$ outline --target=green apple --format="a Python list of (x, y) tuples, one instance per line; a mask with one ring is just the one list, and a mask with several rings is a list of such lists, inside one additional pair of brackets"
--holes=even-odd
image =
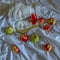
[(8, 26), (5, 30), (5, 33), (10, 35), (13, 34), (14, 30), (10, 25), (9, 28)]
[(30, 39), (31, 41), (36, 43), (37, 42), (41, 39), (39, 38), (38, 34), (32, 34), (30, 37)]

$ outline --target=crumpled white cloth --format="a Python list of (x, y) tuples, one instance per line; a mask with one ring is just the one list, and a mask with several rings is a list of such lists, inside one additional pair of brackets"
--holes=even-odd
[[(21, 41), (19, 38), (20, 37), (20, 34), (16, 33), (16, 31), (15, 31), (15, 34), (12, 35), (7, 35), (2, 31), (2, 28), (7, 27), (10, 24), (11, 25), (15, 28), (14, 24), (16, 22), (16, 20), (12, 20), (12, 18), (9, 15), (10, 12), (13, 12), (10, 10), (10, 12), (8, 13), (8, 16), (9, 18), (7, 19), (7, 17), (5, 17), (2, 19), (3, 16), (0, 16), (0, 60), (60, 60), (60, 34), (56, 32), (55, 32), (52, 30), (52, 32), (49, 33), (47, 33), (43, 30), (39, 28), (36, 28), (32, 30), (30, 32), (28, 32), (28, 34), (36, 33), (39, 34), (42, 37), (38, 43), (33, 43), (29, 41), (25, 43)], [(41, 0), (40, 1), (38, 0), (40, 3), (39, 3), (39, 6), (37, 6), (35, 7), (35, 11), (38, 16), (40, 16), (40, 17), (50, 18), (51, 17), (55, 18), (57, 21), (60, 21), (60, 13), (59, 13), (59, 8), (58, 8), (59, 7), (58, 4), (55, 4), (55, 7), (54, 4), (52, 4), (52, 0), (50, 1), (50, 3), (49, 3), (49, 0), (45, 0), (45, 1)], [(44, 44), (49, 43), (53, 45), (53, 50), (51, 52), (48, 52), (43, 49), (43, 46)], [(12, 52), (11, 47), (12, 44), (16, 44), (19, 48), (20, 49), (20, 53), (19, 54), (15, 54), (14, 52)], [(59, 22), (57, 22), (57, 25), (55, 26), (55, 28), (58, 32), (60, 32), (59, 30), (60, 30), (60, 27), (59, 27), (60, 25)], [(30, 0), (26, 0), (25, 2), (30, 4), (35, 1), (30, 2)], [(57, 8), (56, 5), (58, 6)], [(20, 3), (22, 3), (20, 2)], [(14, 7), (12, 9), (13, 9)], [(8, 20), (8, 22), (7, 21)], [(10, 23), (8, 24), (8, 23)], [(37, 0), (36, 0), (37, 1)], [(55, 0), (54, 0), (55, 1)], [(58, 1), (58, 0), (57, 1)], [(30, 3), (29, 2), (30, 2)], [(56, 3), (56, 2), (55, 2)], [(18, 4), (18, 3), (17, 3)], [(12, 16), (12, 15), (11, 15)], [(18, 20), (18, 19), (17, 19)], [(36, 32), (37, 31), (37, 32)]]

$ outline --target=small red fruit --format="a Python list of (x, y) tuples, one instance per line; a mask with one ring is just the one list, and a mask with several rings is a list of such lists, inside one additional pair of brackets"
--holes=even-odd
[(25, 42), (28, 41), (28, 37), (29, 38), (27, 34), (22, 34), (20, 37), (21, 40)]
[(20, 51), (20, 50), (16, 45), (12, 45), (12, 51), (16, 53), (19, 53)]
[(57, 24), (56, 23), (56, 20), (54, 18), (50, 18), (47, 20), (48, 24), (53, 25)]
[(51, 30), (51, 26), (47, 24), (46, 25), (45, 24), (43, 28), (44, 30), (49, 32)]
[(45, 19), (43, 18), (38, 18), (38, 22), (39, 24), (43, 24), (45, 21)]
[(53, 48), (51, 44), (46, 44), (44, 47), (45, 50), (50, 52), (52, 49)]
[(31, 24), (35, 25), (37, 21), (37, 20), (31, 22), (33, 23)]
[(32, 15), (31, 13), (31, 20), (32, 24), (36, 24), (37, 20), (37, 15), (33, 13)]

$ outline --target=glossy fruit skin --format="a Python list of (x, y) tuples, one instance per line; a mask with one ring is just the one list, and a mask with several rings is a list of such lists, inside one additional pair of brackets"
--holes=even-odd
[(51, 25), (55, 25), (56, 24), (56, 20), (53, 18), (49, 18), (47, 21), (47, 23)]
[(33, 34), (30, 36), (30, 40), (35, 43), (39, 41), (40, 39), (38, 35), (37, 34)]
[(5, 33), (10, 35), (13, 34), (14, 30), (13, 27), (10, 26), (5, 29)]
[(20, 50), (16, 45), (12, 45), (12, 51), (16, 53), (19, 53), (20, 51)]
[(47, 24), (43, 26), (43, 29), (48, 32), (51, 30), (51, 26)]
[(52, 48), (53, 48), (51, 44), (46, 44), (44, 47), (45, 50), (50, 52), (51, 50), (52, 52)]
[(20, 37), (21, 41), (26, 42), (28, 41), (29, 37), (27, 34), (22, 34)]
[(36, 24), (37, 20), (37, 15), (33, 13), (32, 15), (31, 13), (30, 19), (31, 17), (31, 21), (33, 25)]
[(41, 17), (42, 18), (38, 18), (38, 22), (39, 24), (43, 24), (45, 22), (45, 18)]

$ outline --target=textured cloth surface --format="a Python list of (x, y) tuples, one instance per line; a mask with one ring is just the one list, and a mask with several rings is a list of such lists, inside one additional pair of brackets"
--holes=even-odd
[[(60, 60), (60, 1), (58, 0), (0, 0), (0, 60)], [(37, 15), (41, 17), (48, 18), (52, 17), (56, 19), (58, 21), (54, 28), (56, 30), (55, 32), (52, 28), (52, 31), (49, 33), (48, 33), (43, 30), (39, 28), (36, 28), (28, 32), (27, 34), (37, 33), (38, 35), (42, 36), (42, 37), (38, 43), (33, 43), (30, 41), (29, 41), (25, 43), (23, 42), (19, 39), (20, 35), (21, 34), (16, 33), (15, 26), (16, 19), (17, 21), (18, 19), (21, 20), (18, 18), (23, 18), (22, 16), (17, 13), (17, 11), (18, 13), (20, 9), (19, 9), (21, 5), (22, 2), (24, 4), (22, 5), (27, 4), (27, 5), (30, 4), (30, 5), (34, 2), (39, 2), (39, 4), (40, 5), (36, 6), (34, 11), (32, 11), (33, 12), (35, 11)], [(7, 35), (3, 32), (2, 28), (4, 28), (10, 25), (13, 26), (15, 33), (11, 35)], [(53, 50), (50, 52), (45, 51), (42, 47), (43, 47), (44, 44), (47, 44), (45, 43), (49, 43), (53, 45)], [(15, 54), (11, 49), (11, 45), (13, 44), (17, 44), (15, 45), (18, 46), (20, 50), (20, 53), (19, 54)], [(22, 13), (26, 12), (25, 13), (24, 15), (25, 17), (29, 15), (25, 15), (27, 11), (23, 11)], [(23, 30), (22, 25), (20, 26), (21, 30), (22, 28)], [(21, 25), (22, 23), (23, 25), (23, 21), (21, 21)], [(28, 22), (26, 26), (27, 28), (28, 26)], [(23, 9), (22, 6), (21, 9)], [(15, 7), (16, 9), (13, 8)], [(27, 10), (29, 10), (28, 8)], [(31, 13), (31, 9), (30, 11)], [(29, 13), (29, 11), (27, 12)]]

